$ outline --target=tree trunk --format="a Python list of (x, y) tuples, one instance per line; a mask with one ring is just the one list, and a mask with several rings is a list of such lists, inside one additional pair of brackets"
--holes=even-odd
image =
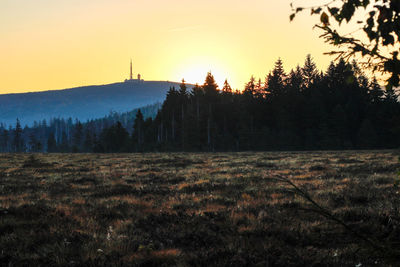
[(182, 120), (181, 124), (182, 130), (181, 136), (182, 134), (182, 149), (184, 152), (185, 146), (185, 140), (184, 136), (185, 138), (184, 119), (184, 107), (182, 103), (182, 110), (181, 108), (182, 114)]
[(172, 141), (176, 140), (175, 139), (175, 122), (174, 113), (173, 111), (172, 118)]
[(211, 104), (209, 104), (209, 111), (207, 125), (207, 130), (208, 142), (208, 146), (210, 150), (211, 148), (211, 112), (212, 114), (211, 109)]

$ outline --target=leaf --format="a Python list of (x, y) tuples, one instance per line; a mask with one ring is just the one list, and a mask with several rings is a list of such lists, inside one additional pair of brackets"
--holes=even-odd
[(300, 12), (304, 9), (300, 7), (299, 7), (297, 8), (296, 9), (296, 13)]
[(337, 36), (336, 36), (332, 39), (334, 39), (334, 45), (336, 45), (340, 44), (340, 38)]
[(329, 25), (329, 16), (325, 13), (327, 12), (323, 12), (321, 15), (320, 20), (325, 26)]
[(335, 16), (339, 11), (339, 9), (334, 7), (332, 8), (328, 8), (329, 11), (332, 16)]
[(365, 8), (368, 8), (366, 7), (370, 4), (370, 0), (365, 0), (362, 2), (362, 6)]
[(393, 45), (395, 40), (393, 36), (391, 35), (387, 35), (387, 36), (383, 38), (383, 45), (387, 46), (388, 45), (390, 44)]
[(341, 15), (348, 23), (350, 21), (353, 16), (355, 11), (355, 7), (349, 2), (347, 2), (343, 5), (340, 16)]
[(320, 13), (322, 10), (322, 8), (318, 7), (320, 8), (315, 9), (311, 9), (311, 15), (316, 14), (320, 14)]

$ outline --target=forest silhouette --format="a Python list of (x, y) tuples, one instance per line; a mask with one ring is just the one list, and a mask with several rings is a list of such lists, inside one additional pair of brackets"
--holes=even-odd
[(242, 91), (233, 91), (227, 80), (220, 89), (212, 74), (208, 72), (203, 85), (196, 85), (189, 91), (184, 79), (178, 88), (170, 88), (163, 103), (156, 116), (146, 118), (140, 109), (134, 117), (115, 122), (111, 120), (93, 120), (83, 123), (79, 121), (53, 119), (48, 123), (44, 121), (22, 129), (18, 121), (14, 128), (0, 127), (0, 151), (5, 152), (148, 152), (159, 151), (224, 151), (265, 150), (325, 150), (348, 149), (379, 149), (399, 147), (400, 121), (400, 105), (395, 91), (391, 88), (383, 90), (375, 78), (369, 80), (355, 61), (347, 62), (342, 59), (331, 63), (325, 72), (319, 71), (309, 54), (303, 66), (295, 68), (288, 73), (284, 71), (283, 62), (279, 59), (264, 81), (251, 78)]

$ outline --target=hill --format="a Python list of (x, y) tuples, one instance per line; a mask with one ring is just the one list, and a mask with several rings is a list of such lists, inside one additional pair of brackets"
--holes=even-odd
[(18, 117), (22, 125), (31, 124), (36, 120), (40, 120), (60, 117), (61, 118), (66, 118), (70, 117), (79, 119), (81, 121), (103, 117), (110, 113), (110, 111), (121, 112), (126, 112), (137, 108), (165, 100), (166, 93), (171, 86), (179, 87), (178, 83), (162, 81), (145, 81), (140, 83), (126, 82), (117, 83), (102, 85), (78, 87), (69, 89), (13, 94), (6, 94), (0, 95), (0, 123), (14, 124)]

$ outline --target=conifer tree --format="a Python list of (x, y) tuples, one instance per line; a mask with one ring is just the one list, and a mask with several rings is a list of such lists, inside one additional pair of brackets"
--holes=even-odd
[(186, 136), (185, 127), (185, 112), (188, 101), (187, 87), (183, 78), (182, 81), (180, 85), (179, 95), (180, 99), (181, 116), (180, 119), (180, 127), (181, 131), (180, 132), (181, 140), (182, 150), (185, 150), (185, 134)]
[(213, 112), (214, 106), (218, 100), (219, 93), (218, 90), (218, 85), (217, 85), (213, 75), (209, 72), (208, 72), (204, 83), (202, 87), (204, 91), (206, 104), (208, 106), (207, 119), (206, 128), (207, 126), (207, 146), (209, 150), (214, 150), (214, 137), (213, 139), (215, 132), (213, 131), (214, 129)]
[(0, 150), (3, 152), (10, 152), (9, 149), (9, 131), (7, 129), (3, 128), (0, 134)]
[(255, 94), (256, 90), (256, 85), (254, 76), (251, 76), (250, 80), (247, 84), (246, 82), (245, 88), (243, 92), (244, 95), (247, 96), (253, 96)]
[(80, 121), (77, 121), (74, 128), (73, 141), (73, 152), (77, 152), (81, 151), (82, 146), (83, 128), (83, 127)]
[(60, 148), (60, 152), (66, 153), (70, 151), (69, 142), (67, 134), (64, 130), (62, 133), (61, 140)]
[(94, 142), (91, 131), (88, 129), (86, 129), (85, 134), (85, 140), (84, 138), (83, 148), (85, 152), (91, 152), (93, 150)]
[[(120, 121), (116, 121), (118, 122), (112, 127), (113, 133), (114, 152), (128, 152), (129, 150), (129, 135), (125, 128), (123, 127), (121, 122)], [(144, 138), (143, 135), (142, 138)]]
[(48, 137), (47, 142), (47, 151), (48, 153), (52, 153), (57, 151), (57, 145), (54, 133), (52, 132), (51, 132)]
[(211, 101), (215, 101), (218, 94), (218, 86), (213, 75), (212, 76), (211, 72), (208, 72), (204, 82), (203, 86), (202, 86), (205, 93), (206, 98)]
[(222, 90), (222, 92), (226, 94), (230, 94), (232, 93), (232, 89), (230, 85), (231, 84), (229, 84), (227, 79), (225, 79), (224, 84)]
[(22, 152), (23, 150), (24, 142), (22, 136), (22, 130), (19, 119), (17, 119), (16, 124), (15, 130), (14, 131), (13, 148), (14, 152)]
[(302, 78), (304, 83), (304, 87), (307, 88), (309, 88), (316, 80), (318, 76), (318, 71), (315, 63), (314, 63), (310, 54), (308, 54), (305, 61), (304, 65), (301, 70)]
[(376, 77), (374, 77), (370, 84), (369, 97), (371, 102), (374, 103), (379, 103), (381, 102), (384, 95), (384, 92), (381, 87), (378, 83)]
[(34, 133), (31, 133), (29, 136), (29, 151), (32, 152), (39, 152), (42, 148), (41, 142), (38, 140), (37, 139)]
[(302, 70), (298, 65), (297, 68), (295, 70), (291, 70), (287, 78), (287, 82), (286, 86), (288, 87), (288, 92), (292, 93), (291, 96), (292, 97), (296, 94), (300, 92), (303, 88), (303, 84), (305, 83), (304, 78), (304, 77), (302, 74)]
[(261, 80), (261, 79), (260, 77), (256, 85), (255, 86), (255, 93), (256, 97), (263, 97), (264, 95), (264, 91), (265, 89)]
[(284, 72), (282, 60), (279, 58), (275, 64), (275, 66), (272, 72), (267, 76), (267, 80), (266, 83), (267, 85), (266, 90), (267, 96), (274, 98), (282, 94), (285, 87), (286, 74)]
[(185, 83), (185, 81), (186, 80), (182, 79), (179, 90), (179, 96), (182, 102), (185, 102), (186, 101), (188, 96), (187, 87)]
[(134, 128), (132, 136), (134, 147), (136, 147), (136, 151), (140, 151), (142, 150), (142, 146), (144, 142), (144, 124), (143, 113), (142, 115), (140, 108), (137, 112), (134, 122)]

